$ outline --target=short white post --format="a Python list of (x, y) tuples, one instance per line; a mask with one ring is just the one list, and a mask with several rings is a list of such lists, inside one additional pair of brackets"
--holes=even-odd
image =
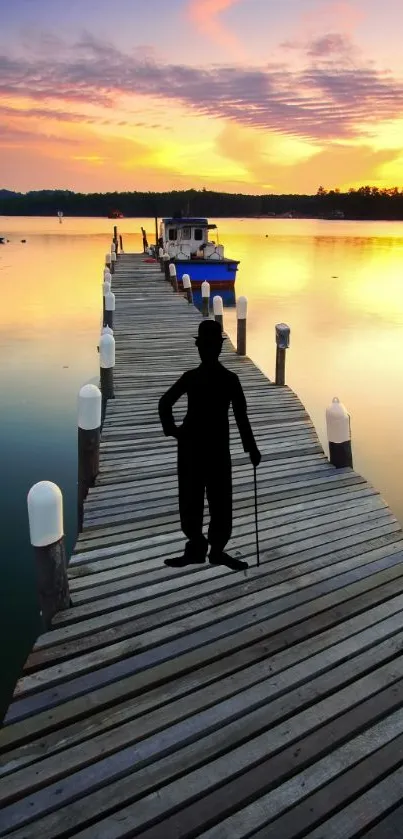
[(115, 365), (115, 340), (112, 334), (105, 333), (101, 335), (99, 344), (100, 362), (100, 381), (102, 398), (104, 402), (109, 399), (114, 398), (113, 369)]
[(114, 253), (116, 253), (116, 246), (114, 241), (112, 241), (111, 246), (111, 254)]
[(110, 270), (111, 262), (111, 253), (107, 253), (105, 256), (105, 266), (106, 266), (108, 270)]
[(164, 271), (165, 277), (166, 282), (170, 282), (170, 274), (169, 269), (170, 261), (170, 257), (168, 253), (164, 253), (163, 258)]
[(109, 281), (108, 280), (104, 280), (103, 285), (103, 325), (105, 322), (105, 299), (107, 294), (110, 293), (111, 289), (111, 285)]
[(164, 252), (162, 247), (160, 247), (158, 251), (158, 256), (160, 265), (160, 269), (162, 273), (164, 271), (164, 267), (163, 258)]
[(111, 261), (110, 268), (111, 274), (114, 274), (115, 270), (116, 260), (117, 259), (116, 254), (115, 252), (111, 252), (110, 257), (111, 257)]
[(177, 281), (176, 268), (175, 264), (171, 263), (169, 265), (169, 271), (171, 283), (174, 292), (178, 292), (178, 285)]
[(244, 356), (246, 355), (246, 335), (247, 313), (247, 298), (244, 296), (240, 296), (237, 301), (236, 309), (237, 311), (237, 354)]
[(109, 290), (105, 295), (105, 310), (104, 325), (108, 326), (113, 328), (113, 314), (115, 310), (115, 295)]
[(219, 323), (221, 327), (221, 331), (223, 331), (223, 301), (221, 296), (213, 296), (213, 309), (214, 317), (215, 321)]
[(203, 317), (209, 317), (209, 309), (210, 289), (210, 285), (207, 281), (203, 281), (201, 285), (202, 305), (202, 313)]
[(60, 488), (55, 484), (49, 481), (42, 481), (33, 485), (28, 493), (27, 500), (30, 537), (31, 544), (34, 548), (36, 565), (37, 583), (41, 616), (46, 630), (50, 629), (52, 619), (56, 613), (67, 609), (71, 604), (67, 572), (67, 565), (64, 538), (63, 511), (63, 500)]
[(103, 280), (111, 283), (112, 279), (110, 271), (108, 267), (105, 267), (103, 273)]
[(82, 532), (83, 522), (84, 502), (89, 488), (93, 486), (99, 471), (99, 458), (101, 423), (102, 399), (101, 392), (95, 384), (86, 384), (80, 389), (78, 397), (78, 532)]
[(285, 386), (285, 374), (286, 352), (290, 345), (290, 327), (284, 323), (280, 323), (275, 326), (276, 348), (276, 358), (275, 381), (276, 386)]
[(184, 291), (189, 304), (193, 304), (193, 295), (192, 291), (191, 280), (189, 274), (183, 274), (182, 280), (183, 288)]
[(350, 417), (344, 405), (343, 405), (336, 396), (332, 401), (331, 405), (326, 409), (326, 417), (327, 435), (329, 446), (329, 455), (330, 463), (337, 468), (353, 467), (353, 463), (351, 441), (351, 428)]

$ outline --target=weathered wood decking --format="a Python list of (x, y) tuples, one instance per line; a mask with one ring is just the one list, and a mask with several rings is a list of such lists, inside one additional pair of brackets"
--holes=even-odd
[(264, 458), (259, 470), (261, 567), (256, 568), (253, 503), (253, 473), (236, 432), (233, 437), (235, 527), (229, 549), (248, 559), (251, 568), (242, 574), (207, 566), (173, 570), (164, 566), (163, 559), (180, 554), (184, 544), (177, 513), (175, 443), (162, 435), (157, 412), (158, 396), (198, 357), (192, 340), (200, 315), (169, 288), (157, 267), (144, 265), (141, 256), (120, 256), (115, 276), (116, 400), (109, 403), (102, 438), (101, 474), (85, 505), (85, 526), (70, 565), (73, 608), (54, 620), (54, 629), (39, 638), (18, 683), (0, 738), (0, 835), (29, 839), (142, 837), (146, 839), (258, 837), (262, 839), (344, 839), (366, 835), (372, 839), (401, 836), (403, 773), (403, 532), (377, 492), (352, 470), (336, 470), (328, 464), (304, 407), (288, 388), (276, 389), (248, 359), (240, 360), (228, 344), (223, 361), (239, 374), (246, 393), (251, 421)]

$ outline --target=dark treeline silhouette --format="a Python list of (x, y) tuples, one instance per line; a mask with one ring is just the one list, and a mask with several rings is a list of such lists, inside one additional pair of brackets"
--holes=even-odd
[(206, 189), (155, 193), (149, 192), (81, 193), (59, 190), (45, 190), (20, 193), (0, 189), (0, 215), (26, 215), (53, 216), (60, 210), (67, 216), (107, 216), (114, 211), (119, 211), (126, 217), (148, 217), (170, 215), (180, 208), (184, 214), (218, 217), (276, 216), (290, 213), (298, 217), (403, 220), (403, 191), (396, 187), (389, 189), (380, 189), (376, 187), (365, 186), (345, 192), (337, 190), (326, 190), (320, 186), (315, 195), (277, 195), (273, 194), (253, 195), (214, 192)]

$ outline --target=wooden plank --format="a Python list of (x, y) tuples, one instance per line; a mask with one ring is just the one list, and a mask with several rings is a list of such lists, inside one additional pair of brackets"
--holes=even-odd
[[(223, 591), (210, 591), (204, 597), (198, 586), (183, 602), (179, 603), (173, 593), (158, 602), (150, 601), (149, 609), (143, 602), (140, 606), (133, 606), (126, 611), (126, 621), (121, 613), (118, 626), (112, 628), (108, 621), (108, 628), (100, 627), (100, 623), (104, 624), (105, 618), (84, 622), (74, 634), (59, 630), (59, 636), (52, 640), (56, 648), (48, 647), (46, 652), (38, 652), (31, 654), (24, 669), (26, 673), (55, 660), (60, 661), (82, 653), (138, 634), (144, 629), (149, 631), (154, 628), (205, 610), (211, 615), (211, 609), (228, 601), (232, 603), (234, 612), (244, 607), (246, 595), (255, 594), (254, 604), (258, 605), (261, 599), (269, 602), (285, 595), (319, 583), (331, 577), (338, 576), (351, 567), (349, 560), (329, 565), (319, 571), (317, 567), (311, 573), (298, 575), (298, 580), (293, 583), (291, 575), (283, 574), (277, 576), (287, 582), (280, 582), (276, 586), (274, 579), (264, 578), (262, 574), (257, 578), (243, 585), (241, 594), (240, 586), (235, 584), (232, 589), (225, 585), (226, 579), (221, 580)], [(369, 573), (375, 572), (372, 562), (368, 564), (368, 558), (364, 555), (360, 563), (355, 564), (356, 568), (366, 566)], [(396, 594), (399, 586), (399, 578), (403, 573), (403, 554), (398, 561), (399, 566), (396, 570)], [(392, 556), (388, 554), (389, 564), (386, 573), (391, 574)], [(382, 580), (380, 576), (376, 584), (381, 586)], [(59, 647), (62, 640), (63, 646)]]
[[(227, 819), (221, 827), (213, 828), (203, 835), (209, 839), (221, 836), (243, 837), (256, 825), (258, 817), (276, 815), (296, 800), (347, 768), (358, 759), (366, 757), (397, 737), (403, 742), (403, 710), (397, 706), (402, 702), (402, 682), (399, 697), (387, 689), (365, 701), (368, 691), (368, 677), (357, 684), (358, 692), (355, 697), (351, 685), (295, 715), (293, 730), (286, 721), (233, 749), (210, 761), (208, 766), (188, 770), (189, 758), (198, 764), (209, 751), (207, 744), (200, 741), (177, 755), (176, 766), (169, 769), (172, 780), (168, 781), (165, 765), (169, 759), (155, 760), (156, 741), (139, 743), (134, 751), (130, 748), (98, 762), (96, 772), (84, 769), (36, 794), (3, 809), (0, 815), (0, 828), (11, 830), (53, 809), (74, 801), (84, 789), (96, 788), (105, 782), (105, 771), (121, 778), (124, 772), (122, 763), (127, 761), (127, 768), (130, 772), (139, 764), (135, 782), (131, 777), (131, 796), (135, 803), (123, 808), (120, 795), (118, 812), (96, 823), (96, 834), (99, 839), (127, 837), (160, 821), (143, 835), (149, 839), (170, 836), (188, 836), (239, 808), (242, 803), (273, 786), (274, 790), (258, 801)], [(279, 782), (289, 775), (291, 761), (297, 766), (323, 752), (324, 735), (329, 746), (337, 744), (337, 749), (305, 771), (278, 786)], [(53, 835), (54, 839), (66, 828), (65, 815), (56, 814), (50, 834), (42, 822), (36, 822), (35, 828), (44, 839)], [(338, 744), (366, 722), (370, 729), (343, 746)], [(215, 744), (227, 742), (225, 727), (213, 732)], [(74, 827), (86, 818), (86, 812), (81, 805)], [(93, 826), (79, 834), (81, 838), (94, 836)], [(386, 709), (392, 711), (386, 719), (375, 722)], [(111, 797), (109, 791), (103, 807), (111, 807)], [(185, 805), (204, 795), (200, 802), (183, 809)], [(162, 734), (158, 737), (160, 752), (164, 755)], [(26, 829), (20, 836), (34, 836)], [(151, 764), (142, 770), (140, 765), (147, 761)], [(335, 717), (341, 715), (337, 725), (332, 724)], [(231, 833), (227, 828), (231, 818)], [(358, 708), (356, 703), (363, 700)]]
[[(226, 646), (225, 638), (229, 639), (229, 648), (233, 651), (239, 650), (259, 638), (277, 634), (277, 640), (265, 644), (266, 654), (279, 643), (281, 649), (294, 628), (298, 635), (298, 625), (312, 614), (312, 600), (307, 600), (293, 609), (291, 614), (282, 612), (265, 621), (256, 615), (247, 613), (241, 628), (239, 616), (206, 628), (201, 632), (182, 635), (166, 643), (166, 632), (160, 633), (160, 643), (158, 647), (152, 647), (149, 635), (143, 639), (144, 651), (130, 656), (126, 649), (124, 658), (86, 672), (65, 682), (59, 682), (60, 672), (57, 666), (52, 672), (56, 684), (22, 698), (17, 696), (6, 717), (6, 722), (20, 719), (48, 708), (52, 708), (59, 703), (102, 687), (110, 683), (157, 666), (169, 661), (169, 678), (173, 678), (176, 670), (187, 666), (185, 656), (190, 653), (193, 667), (200, 667), (208, 654), (214, 659), (219, 658)], [(315, 600), (315, 632), (320, 625), (320, 614), (336, 603), (345, 603), (359, 593), (373, 586), (372, 576), (360, 581), (360, 573), (350, 572), (350, 579), (358, 576), (358, 580), (340, 589), (329, 584), (330, 592)], [(386, 613), (390, 614), (396, 604), (401, 609), (401, 599), (396, 597), (396, 601), (388, 601)], [(385, 606), (381, 605), (377, 611), (364, 616), (371, 621), (375, 613), (381, 620)], [(151, 685), (152, 677), (150, 671), (147, 675), (147, 684)], [(338, 617), (343, 614), (339, 606)], [(16, 690), (21, 689), (21, 679)], [(84, 667), (91, 662), (84, 660)], [(37, 684), (30, 683), (33, 689)]]

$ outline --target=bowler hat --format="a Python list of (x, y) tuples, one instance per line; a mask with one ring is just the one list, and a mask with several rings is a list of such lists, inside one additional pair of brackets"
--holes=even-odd
[(226, 336), (223, 335), (221, 326), (219, 322), (212, 320), (207, 319), (201, 321), (198, 328), (198, 335), (193, 337), (203, 341), (214, 341), (220, 339), (225, 339)]

